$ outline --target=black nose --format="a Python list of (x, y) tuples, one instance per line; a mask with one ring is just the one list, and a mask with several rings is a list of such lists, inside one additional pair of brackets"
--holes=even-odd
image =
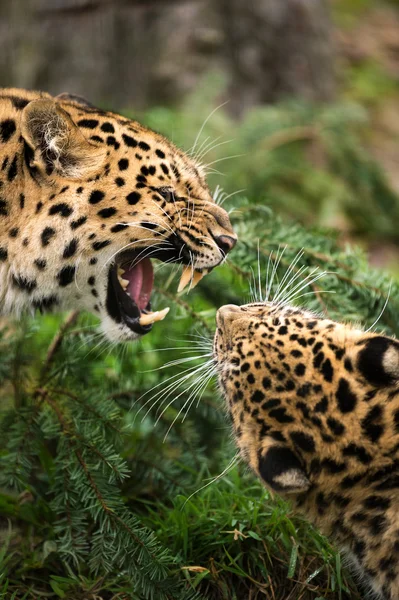
[(225, 254), (232, 250), (236, 243), (237, 239), (238, 238), (226, 235), (222, 235), (214, 238), (216, 243), (222, 252)]

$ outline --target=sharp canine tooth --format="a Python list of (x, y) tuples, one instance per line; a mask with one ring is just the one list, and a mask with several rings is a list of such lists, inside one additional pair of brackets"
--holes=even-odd
[(190, 284), (189, 290), (193, 289), (199, 282), (208, 272), (207, 270), (200, 271), (194, 270), (194, 271), (189, 267), (183, 267), (183, 271), (182, 274), (177, 291), (179, 293), (185, 289), (188, 284)]
[(183, 291), (186, 287), (190, 281), (192, 277), (192, 270), (191, 268), (187, 266), (183, 266), (183, 269), (181, 277), (177, 291), (179, 293)]
[(163, 320), (169, 311), (169, 307), (166, 308), (162, 310), (146, 314), (142, 314), (139, 320), (140, 325), (145, 326), (153, 323), (159, 321)]
[(190, 289), (192, 289), (198, 284), (201, 279), (205, 276), (206, 272), (194, 271), (194, 272), (191, 284)]

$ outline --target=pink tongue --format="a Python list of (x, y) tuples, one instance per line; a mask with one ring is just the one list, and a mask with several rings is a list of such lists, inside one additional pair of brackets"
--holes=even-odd
[(146, 308), (150, 299), (153, 286), (154, 277), (152, 264), (150, 258), (144, 258), (131, 268), (124, 267), (124, 273), (123, 278), (129, 281), (126, 291), (128, 291), (131, 297), (141, 311)]

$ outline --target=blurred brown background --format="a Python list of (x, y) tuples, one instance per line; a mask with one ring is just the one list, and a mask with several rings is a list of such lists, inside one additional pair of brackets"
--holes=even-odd
[(275, 101), (285, 96), (300, 96), (315, 100), (331, 99), (334, 92), (331, 23), (328, 3), (324, 0), (174, 0), (12, 0), (1, 0), (0, 5), (0, 85), (45, 89), (51, 93), (67, 90), (113, 106), (148, 106), (152, 104), (178, 103), (185, 94), (196, 88), (202, 75), (209, 69), (218, 68), (225, 72), (229, 85), (228, 95), (232, 98), (230, 110), (237, 115), (256, 104)]

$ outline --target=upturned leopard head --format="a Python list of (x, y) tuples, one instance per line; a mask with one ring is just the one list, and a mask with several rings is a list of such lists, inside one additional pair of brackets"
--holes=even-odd
[[(399, 422), (399, 343), (391, 338), (361, 331), (348, 325), (317, 317), (313, 314), (296, 308), (276, 306), (271, 303), (257, 303), (241, 306), (227, 305), (219, 309), (217, 316), (217, 330), (214, 342), (214, 355), (218, 368), (220, 384), (227, 401), (238, 445), (245, 459), (266, 484), (276, 491), (290, 493), (301, 492), (317, 484), (334, 491), (337, 481), (347, 474), (368, 469), (371, 464), (384, 463), (383, 454), (392, 449), (399, 440), (399, 428), (393, 439), (391, 424)], [(391, 397), (397, 397), (397, 403), (388, 402)]]
[(318, 317), (306, 311), (271, 303), (257, 303), (243, 306), (226, 305), (217, 312), (217, 330), (214, 341), (214, 356), (221, 389), (225, 397), (237, 444), (244, 459), (270, 490), (288, 497), (298, 511), (303, 513), (324, 533), (332, 537), (347, 554), (368, 590), (365, 597), (396, 600), (399, 587), (399, 566), (397, 560), (399, 545), (399, 343), (392, 338), (363, 331), (349, 325)]
[(168, 309), (152, 312), (150, 301), (154, 279), (151, 259), (156, 258), (166, 262), (178, 262), (184, 265), (180, 288), (189, 283), (192, 287), (205, 274), (220, 263), (236, 241), (227, 213), (215, 203), (198, 165), (163, 136), (117, 114), (99, 110), (77, 97), (64, 95), (54, 98), (46, 94), (11, 89), (0, 91), (0, 307), (3, 313), (18, 313), (27, 309), (87, 309), (101, 317), (103, 331), (111, 340), (130, 340), (150, 331), (154, 322), (163, 319)]

